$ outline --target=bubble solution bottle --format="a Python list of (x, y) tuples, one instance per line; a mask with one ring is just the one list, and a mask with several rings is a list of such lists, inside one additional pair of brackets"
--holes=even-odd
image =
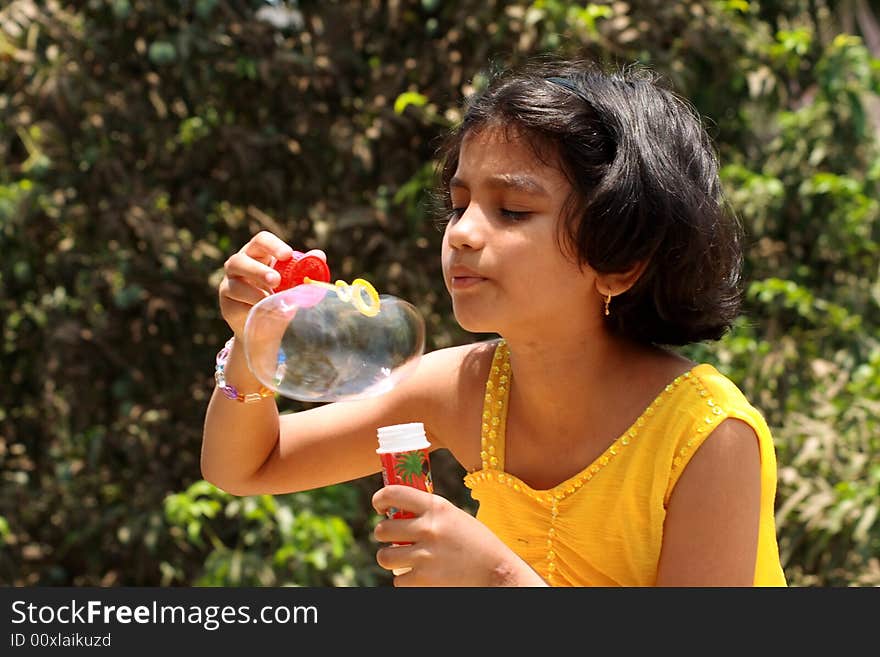
[[(377, 431), (379, 447), (376, 451), (381, 460), (384, 485), (405, 485), (433, 493), (433, 484), (430, 471), (429, 454), (430, 444), (426, 437), (423, 424), (418, 422), (403, 424), (379, 427)], [(414, 517), (412, 513), (392, 508), (387, 511), (388, 518), (409, 518)]]
[[(377, 431), (379, 447), (376, 451), (381, 460), (384, 485), (404, 484), (433, 494), (433, 485), (430, 468), (429, 453), (430, 444), (426, 437), (423, 424), (417, 422), (381, 427)], [(408, 511), (391, 507), (386, 512), (387, 517), (392, 519), (411, 518), (415, 515)], [(394, 575), (401, 575), (410, 570), (409, 568), (393, 569)], [(395, 546), (407, 545), (411, 543), (394, 543)]]

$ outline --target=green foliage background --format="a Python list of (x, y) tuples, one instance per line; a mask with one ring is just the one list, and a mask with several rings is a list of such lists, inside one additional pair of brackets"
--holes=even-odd
[[(387, 585), (389, 576), (375, 566), (369, 496), (382, 482), (375, 477), (294, 495), (235, 498), (199, 479), (201, 426), (213, 382), (213, 357), (229, 335), (215, 302), (223, 261), (259, 229), (270, 229), (301, 248), (323, 248), (339, 278), (366, 277), (379, 289), (415, 302), (427, 320), (429, 350), (475, 339), (455, 326), (439, 272), (439, 239), (429, 210), (435, 140), (460, 118), (461, 100), (484, 82), (487, 71), (548, 51), (646, 63), (661, 72), (704, 116), (722, 159), (727, 190), (748, 231), (748, 303), (735, 329), (721, 342), (690, 347), (687, 355), (718, 364), (765, 413), (777, 441), (780, 475), (777, 517), (783, 562), (790, 583), (799, 586), (880, 586), (880, 272), (878, 268), (880, 161), (880, 30), (866, 0), (668, 2), (661, 0), (601, 3), (404, 0), (352, 2), (224, 0), (11, 0), (0, 11), (0, 371), (0, 583), (20, 585)], [(432, 460), (437, 491), (467, 506), (456, 464), (441, 453)], [(301, 407), (280, 399), (283, 412)]]

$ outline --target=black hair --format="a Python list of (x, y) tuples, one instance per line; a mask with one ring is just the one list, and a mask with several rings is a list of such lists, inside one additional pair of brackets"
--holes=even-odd
[(613, 298), (608, 323), (609, 329), (643, 343), (678, 345), (721, 338), (736, 317), (742, 300), (742, 233), (740, 224), (724, 198), (718, 172), (717, 159), (709, 137), (691, 104), (663, 85), (658, 75), (643, 66), (632, 65), (611, 70), (587, 61), (538, 60), (518, 69), (494, 74), (486, 88), (468, 100), (463, 119), (440, 146), (440, 184), (448, 205), (448, 185), (458, 165), (459, 149), (465, 136), (488, 127), (509, 129), (528, 139), (538, 157), (553, 153), (575, 193), (566, 203), (561, 238), (579, 264), (587, 264), (599, 273), (625, 272), (639, 262), (648, 261), (643, 273), (629, 290)]

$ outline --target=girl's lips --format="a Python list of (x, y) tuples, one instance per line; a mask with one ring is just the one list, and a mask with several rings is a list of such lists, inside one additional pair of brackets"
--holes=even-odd
[(467, 289), (486, 281), (487, 279), (477, 276), (453, 276), (451, 280), (452, 289)]

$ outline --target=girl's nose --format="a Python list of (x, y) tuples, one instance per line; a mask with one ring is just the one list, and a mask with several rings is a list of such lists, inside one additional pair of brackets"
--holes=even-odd
[(472, 203), (468, 206), (460, 217), (451, 219), (447, 225), (446, 234), (451, 247), (457, 249), (465, 248), (478, 249), (483, 247), (485, 239), (485, 233), (486, 219), (479, 207)]

